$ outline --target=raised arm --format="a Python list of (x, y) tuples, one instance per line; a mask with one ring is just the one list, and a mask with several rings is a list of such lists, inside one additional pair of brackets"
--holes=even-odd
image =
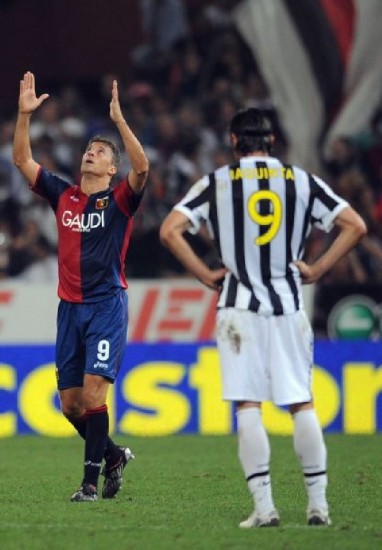
[(149, 163), (142, 146), (130, 128), (123, 116), (120, 105), (118, 91), (118, 85), (116, 80), (113, 80), (112, 95), (110, 106), (110, 117), (116, 125), (121, 136), (124, 146), (132, 167), (128, 177), (130, 185), (135, 192), (138, 193), (142, 191), (146, 182), (148, 174)]
[(47, 94), (43, 94), (39, 97), (36, 96), (35, 87), (35, 78), (32, 72), (26, 72), (20, 83), (20, 89), (18, 107), (18, 113), (15, 130), (13, 145), (13, 161), (15, 165), (29, 182), (33, 185), (35, 184), (39, 168), (39, 164), (34, 161), (32, 157), (29, 134), (29, 127), (31, 114), (40, 106), (43, 101), (50, 96)]

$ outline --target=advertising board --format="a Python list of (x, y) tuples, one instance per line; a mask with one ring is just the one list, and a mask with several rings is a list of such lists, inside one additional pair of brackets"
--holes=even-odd
[[(116, 383), (111, 389), (108, 405), (112, 432), (142, 436), (156, 436), (182, 433), (227, 434), (236, 431), (235, 412), (231, 404), (222, 401), (218, 354), (214, 342), (194, 343), (132, 343), (128, 345), (121, 370)], [(313, 377), (314, 396), (320, 421), (326, 432), (371, 434), (382, 430), (382, 374), (380, 344), (373, 342), (326, 342), (316, 342), (315, 363)], [(61, 413), (57, 394), (53, 345), (0, 345), (0, 438), (23, 433), (34, 433), (56, 437), (74, 435), (74, 430)], [(268, 403), (264, 405), (264, 423), (270, 434), (292, 434), (292, 422), (288, 411)]]

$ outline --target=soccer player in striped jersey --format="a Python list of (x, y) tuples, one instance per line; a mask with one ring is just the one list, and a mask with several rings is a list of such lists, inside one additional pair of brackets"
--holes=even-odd
[[(366, 231), (365, 224), (358, 214), (320, 179), (296, 166), (285, 164), (270, 154), (274, 137), (270, 121), (261, 111), (252, 108), (237, 113), (231, 121), (230, 134), (235, 160), (234, 164), (224, 166), (199, 180), (169, 214), (161, 226), (161, 240), (189, 271), (207, 286), (219, 292), (217, 318), (217, 343), (220, 359), (224, 399), (237, 403), (237, 415), (239, 457), (254, 504), (254, 511), (239, 526), (246, 528), (279, 525), (279, 516), (273, 500), (269, 467), (270, 448), (267, 434), (262, 423), (261, 406), (265, 400), (280, 406), (288, 406), (294, 422), (294, 448), (302, 466), (308, 499), (307, 518), (308, 525), (326, 525), (330, 523), (326, 494), (327, 482), (327, 454), (322, 432), (314, 409), (311, 388), (313, 334), (302, 300), (302, 284), (315, 282), (355, 246)], [(221, 268), (211, 269), (196, 254), (185, 237), (185, 232), (197, 233), (204, 225), (216, 245), (222, 264)], [(339, 232), (329, 248), (310, 266), (303, 260), (306, 241), (313, 226), (328, 232), (335, 226)]]
[(117, 81), (112, 82), (110, 116), (118, 130), (132, 167), (127, 177), (113, 188), (110, 183), (118, 168), (119, 150), (113, 142), (98, 136), (91, 139), (82, 157), (80, 185), (72, 185), (43, 168), (32, 157), (29, 132), (31, 114), (48, 98), (48, 94), (36, 95), (34, 74), (27, 71), (20, 83), (19, 108), (14, 137), (13, 156), (15, 164), (29, 183), (31, 189), (49, 201), (55, 213), (58, 230), (59, 295), (60, 300), (57, 318), (56, 364), (59, 395), (63, 413), (85, 440), (84, 463), (84, 476), (80, 489), (73, 494), (71, 501), (93, 501), (98, 499), (97, 486), (103, 458), (105, 462), (103, 473), (105, 477), (102, 492), (103, 498), (113, 498), (121, 486), (123, 469), (133, 456), (130, 449), (117, 446), (108, 436), (109, 418), (106, 402), (109, 385), (114, 382), (120, 368), (126, 342), (128, 311), (124, 265), (131, 232), (133, 215), (140, 203), (148, 172), (148, 161), (140, 144), (124, 119), (119, 102)]

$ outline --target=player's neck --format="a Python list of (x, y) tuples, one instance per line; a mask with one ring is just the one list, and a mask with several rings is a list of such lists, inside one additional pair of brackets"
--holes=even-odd
[(108, 189), (110, 185), (110, 177), (108, 176), (103, 178), (99, 178), (93, 175), (84, 174), (81, 179), (80, 187), (82, 192), (88, 196), (92, 194), (98, 193), (104, 191)]
[(239, 161), (240, 159), (254, 156), (259, 157), (269, 157), (270, 155), (265, 151), (260, 150), (258, 151), (252, 151), (246, 154), (242, 154), (240, 153), (234, 152), (234, 157), (236, 161)]
[(244, 157), (249, 156), (254, 156), (267, 157), (269, 156), (268, 152), (261, 150), (255, 150), (257, 151), (253, 151), (245, 155), (243, 155)]

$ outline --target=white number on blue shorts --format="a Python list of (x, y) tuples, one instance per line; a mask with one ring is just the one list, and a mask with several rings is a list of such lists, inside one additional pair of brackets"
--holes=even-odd
[(105, 340), (101, 340), (98, 344), (98, 348), (97, 359), (101, 361), (105, 361), (109, 359), (110, 353), (110, 345), (109, 341)]

